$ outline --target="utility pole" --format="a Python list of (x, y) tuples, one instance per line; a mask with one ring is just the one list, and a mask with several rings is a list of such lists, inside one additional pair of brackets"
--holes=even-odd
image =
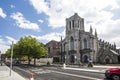
[(12, 40), (11, 51), (11, 58), (10, 69), (10, 77), (11, 75), (12, 67), (12, 63), (13, 51), (13, 42)]

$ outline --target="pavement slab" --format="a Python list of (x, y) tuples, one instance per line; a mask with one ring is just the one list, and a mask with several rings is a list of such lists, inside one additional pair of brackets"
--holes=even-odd
[(24, 78), (17, 73), (12, 70), (11, 71), (11, 76), (10, 73), (10, 68), (4, 64), (5, 65), (0, 66), (0, 80), (26, 80)]

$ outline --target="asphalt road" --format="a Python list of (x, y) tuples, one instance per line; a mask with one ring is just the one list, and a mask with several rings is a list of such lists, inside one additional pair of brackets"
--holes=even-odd
[(81, 71), (73, 70), (63, 69), (60, 67), (48, 67), (44, 66), (38, 67), (29, 67), (21, 66), (23, 67), (19, 66), (14, 66), (13, 69), (15, 71), (25, 78), (27, 79), (25, 80), (29, 80), (29, 76), (31, 72), (32, 73), (35, 75), (35, 80), (107, 80), (105, 79), (104, 78), (104, 74), (102, 73), (95, 72)]

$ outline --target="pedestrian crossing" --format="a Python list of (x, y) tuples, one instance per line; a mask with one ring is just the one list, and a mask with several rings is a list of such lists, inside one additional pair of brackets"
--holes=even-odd
[(37, 68), (36, 68), (29, 70), (33, 73), (38, 74), (42, 74), (51, 73), (53, 71), (50, 70)]
[[(94, 76), (89, 77), (91, 76), (81, 75), (72, 73), (61, 71), (54, 70), (50, 70), (46, 68), (47, 69), (43, 68), (37, 68), (33, 67), (35, 68), (29, 68), (26, 70), (25, 71), (29, 73), (31, 73), (37, 76), (36, 78), (37, 78), (44, 76), (44, 79), (46, 75), (64, 75), (72, 77), (82, 78), (92, 80), (103, 80), (103, 79), (92, 77)], [(68, 68), (67, 67), (67, 69), (68, 69)], [(72, 68), (71, 67), (71, 69), (72, 69)], [(83, 68), (83, 70), (84, 70), (84, 69)], [(94, 70), (93, 69), (93, 71), (94, 71)], [(39, 76), (40, 77), (38, 77), (38, 76)]]

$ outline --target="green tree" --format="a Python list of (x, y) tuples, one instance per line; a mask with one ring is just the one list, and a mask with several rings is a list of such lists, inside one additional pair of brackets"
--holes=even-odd
[[(46, 55), (47, 54), (47, 50), (45, 48), (43, 44), (38, 41), (37, 40), (37, 39), (30, 36), (22, 38), (15, 44), (14, 43), (13, 56), (16, 58), (20, 58), (18, 59), (25, 58), (26, 55), (28, 58), (28, 64), (30, 64), (30, 59), (33, 58), (34, 58), (34, 64), (36, 64), (36, 58), (39, 58)], [(6, 54), (9, 58), (10, 50), (12, 49), (8, 49), (6, 53)]]
[(8, 49), (5, 54), (6, 57), (9, 58), (11, 57), (11, 49)]
[(45, 49), (43, 44), (41, 43), (36, 42), (34, 45), (34, 49), (35, 48), (33, 52), (34, 64), (35, 66), (36, 64), (36, 59), (42, 57), (42, 56), (46, 56), (47, 54), (47, 50)]

